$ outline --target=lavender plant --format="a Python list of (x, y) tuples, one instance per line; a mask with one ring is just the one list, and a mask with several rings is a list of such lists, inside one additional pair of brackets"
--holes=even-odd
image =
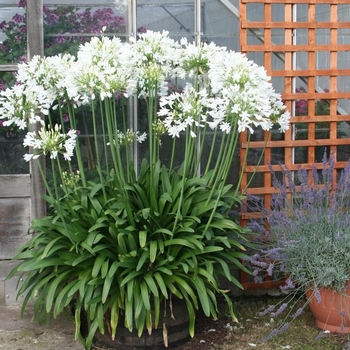
[(282, 292), (288, 292), (286, 298), (278, 305), (272, 305), (260, 315), (269, 315), (274, 318), (282, 314), (288, 314), (281, 328), (275, 329), (267, 338), (279, 334), (289, 327), (290, 321), (297, 317), (307, 305), (307, 300), (303, 306), (293, 311), (296, 299), (302, 299), (306, 290), (312, 289), (316, 298), (320, 298), (319, 292), (320, 288), (329, 287), (341, 293), (346, 293), (345, 286), (350, 277), (350, 160), (340, 172), (335, 169), (335, 157), (333, 153), (328, 159), (325, 151), (321, 170), (314, 164), (311, 171), (301, 167), (297, 172), (292, 172), (287, 168), (281, 166), (281, 173), (276, 173), (272, 170), (274, 187), (278, 190), (272, 197), (270, 209), (262, 208), (261, 203), (257, 198), (250, 198), (254, 206), (262, 209), (262, 217), (251, 222), (249, 226), (256, 233), (259, 249), (250, 258), (256, 280), (261, 281), (267, 275), (276, 280), (281, 279), (286, 281), (280, 287)]

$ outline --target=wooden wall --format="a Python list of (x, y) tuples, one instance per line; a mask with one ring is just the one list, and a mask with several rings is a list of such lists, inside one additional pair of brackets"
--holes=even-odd
[(5, 259), (9, 259), (13, 257), (16, 250), (28, 241), (30, 237), (28, 233), (31, 215), (31, 181), (29, 173), (22, 175), (0, 175), (0, 260)]

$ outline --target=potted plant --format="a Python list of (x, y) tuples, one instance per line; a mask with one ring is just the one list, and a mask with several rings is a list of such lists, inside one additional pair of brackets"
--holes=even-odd
[[(35, 315), (42, 322), (52, 311), (54, 318), (74, 302), (76, 329), (76, 336), (90, 349), (95, 334), (109, 331), (111, 339), (118, 337), (118, 325), (143, 336), (145, 332), (152, 334), (159, 325), (162, 329), (162, 340), (166, 346), (171, 335), (164, 312), (180, 318), (174, 307), (176, 300), (183, 300), (187, 311), (189, 335), (193, 336), (196, 310), (202, 310), (206, 316), (217, 317), (217, 296), (222, 295), (227, 302), (231, 318), (235, 318), (230, 298), (219, 282), (223, 278), (242, 288), (239, 282), (233, 275), (233, 269), (247, 269), (240, 263), (245, 256), (246, 232), (229, 214), (241, 203), (240, 182), (234, 185), (227, 183), (240, 132), (257, 127), (267, 130), (278, 123), (282, 132), (289, 127), (289, 116), (278, 94), (274, 92), (265, 71), (242, 55), (211, 44), (197, 47), (184, 40), (175, 43), (166, 32), (149, 31), (123, 44), (118, 38), (96, 37), (80, 48), (76, 58), (70, 55), (36, 58), (18, 67), (18, 85), (1, 93), (0, 115), (8, 126), (14, 124), (21, 128), (38, 124), (39, 131), (28, 131), (23, 143), (31, 149), (24, 159), (38, 162), (47, 191), (43, 196), (50, 208), (47, 216), (35, 219), (31, 225), (35, 235), (19, 252), (15, 258), (20, 264), (8, 275), (23, 274), (24, 282), (18, 294), (26, 293), (23, 310), (35, 295), (34, 307)], [(138, 122), (147, 129), (136, 131), (129, 126), (132, 116), (130, 97), (143, 101), (147, 108)], [(181, 79), (187, 81), (185, 88), (168, 93), (168, 81)], [(143, 154), (139, 165), (132, 154), (138, 142), (142, 145)], [(40, 160), (45, 155), (47, 159), (49, 178), (45, 176)], [(81, 333), (81, 314), (87, 322), (87, 335)], [(77, 132), (85, 123), (91, 135)]]
[[(279, 328), (275, 329), (270, 336), (280, 333), (290, 326), (290, 322), (301, 313), (303, 309), (309, 305), (316, 318), (316, 324), (322, 331), (341, 332), (350, 333), (350, 295), (349, 288), (350, 266), (350, 215), (349, 211), (350, 189), (350, 162), (340, 171), (334, 168), (335, 157), (334, 153), (328, 159), (325, 151), (322, 163), (314, 164), (311, 169), (301, 168), (297, 171), (293, 172), (283, 166), (278, 174), (272, 171), (274, 184), (276, 191), (273, 195), (269, 208), (263, 208), (261, 218), (252, 221), (250, 226), (257, 235), (257, 241), (260, 249), (249, 258), (255, 269), (254, 273), (258, 280), (269, 274), (270, 278), (278, 277), (286, 282), (280, 287), (283, 292), (288, 292), (286, 297), (279, 306), (273, 305), (261, 314), (269, 314), (273, 317), (287, 313), (291, 318)], [(306, 295), (305, 303), (294, 312), (295, 298), (300, 299), (300, 295)], [(261, 203), (256, 199), (252, 198), (252, 202), (261, 207)]]

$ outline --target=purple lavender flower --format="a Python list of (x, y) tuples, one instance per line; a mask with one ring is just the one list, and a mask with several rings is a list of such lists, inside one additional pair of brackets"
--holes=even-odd
[(265, 310), (259, 313), (259, 316), (264, 316), (272, 312), (276, 307), (276, 305), (269, 305)]
[(287, 309), (288, 305), (287, 303), (283, 303), (276, 312), (273, 312), (269, 315), (274, 318), (280, 315)]
[(272, 263), (270, 263), (267, 269), (267, 272), (268, 276), (272, 276), (274, 267), (274, 264)]
[(285, 282), (285, 285), (280, 286), (280, 288), (283, 292), (284, 291), (290, 290), (295, 288), (295, 286), (291, 279), (289, 278), (287, 278)]
[(318, 305), (322, 300), (322, 298), (319, 290), (316, 286), (314, 290), (314, 295), (317, 300)]
[(304, 307), (300, 307), (300, 309), (299, 307), (295, 313), (291, 315), (291, 318), (294, 319), (301, 315), (302, 311), (303, 313)]
[(326, 333), (325, 331), (320, 331), (317, 336), (316, 335), (315, 341), (318, 341), (324, 337)]

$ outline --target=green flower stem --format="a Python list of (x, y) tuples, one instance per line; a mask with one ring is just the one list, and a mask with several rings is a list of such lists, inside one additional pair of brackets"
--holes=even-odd
[[(226, 141), (227, 135), (224, 133), (222, 133), (222, 139), (220, 145), (220, 149), (219, 149), (215, 163), (215, 165), (213, 169), (213, 173), (210, 180), (209, 181), (208, 185), (212, 187), (215, 186), (215, 182), (216, 183), (221, 180), (220, 179), (218, 176), (219, 171), (221, 166), (222, 160), (225, 156), (226, 146)], [(214, 147), (213, 143), (211, 147)]]
[[(93, 124), (93, 132), (94, 136), (95, 150), (97, 165), (97, 171), (99, 175), (101, 184), (103, 184), (104, 180), (103, 175), (101, 169), (102, 169), (99, 151), (98, 138), (97, 127), (96, 114), (95, 109), (94, 100), (92, 100), (91, 105), (92, 116)], [(102, 186), (103, 195), (105, 199), (106, 200), (107, 200), (105, 188), (105, 186)]]
[[(232, 165), (233, 158), (235, 154), (235, 150), (237, 149), (237, 146), (239, 138), (239, 133), (237, 132), (238, 126), (237, 124), (234, 124), (234, 128), (231, 131), (228, 138), (227, 148), (225, 154), (223, 158), (222, 166), (220, 167), (218, 177), (222, 180), (223, 184), (222, 185), (224, 186), (227, 180), (228, 175), (231, 169)], [(240, 182), (239, 181), (236, 185), (236, 189), (240, 187)], [(241, 169), (242, 172), (245, 169)]]
[[(87, 184), (85, 173), (80, 146), (79, 137), (78, 135), (77, 139), (76, 144), (75, 150), (76, 148), (76, 156), (78, 164), (79, 173), (82, 181), (82, 185), (85, 187)], [(71, 127), (72, 129), (77, 130), (76, 123), (75, 115), (73, 105), (74, 107), (74, 102), (70, 103), (67, 103), (68, 113), (70, 121)], [(65, 97), (66, 101), (70, 101), (69, 100), (67, 93)]]
[[(179, 204), (177, 209), (177, 213), (173, 226), (172, 233), (174, 234), (177, 227), (177, 225), (178, 221), (181, 216), (182, 202), (183, 204), (184, 198), (184, 193), (186, 181), (186, 177), (185, 174), (186, 174), (185, 170), (186, 170), (188, 165), (187, 164), (189, 160), (189, 157), (185, 157), (182, 165), (183, 167), (183, 173), (181, 176), (181, 190)], [(189, 132), (187, 128), (186, 133), (186, 143), (187, 145), (189, 134), (188, 136)]]
[(100, 100), (99, 106), (101, 122), (102, 130), (102, 134), (103, 152), (105, 159), (105, 163), (104, 165), (107, 173), (109, 173), (110, 169), (109, 168), (108, 154), (109, 154), (107, 147), (107, 138), (108, 138), (106, 130), (106, 123), (103, 111), (103, 105)]
[[(57, 173), (55, 165), (55, 163), (54, 159), (50, 159), (51, 163), (52, 175), (53, 182), (53, 186), (55, 194), (55, 198), (60, 198), (59, 192), (58, 189), (57, 177)], [(58, 156), (57, 156), (56, 160), (58, 164), (59, 162)], [(61, 175), (61, 172), (60, 173)]]
[(39, 158), (36, 161), (38, 168), (45, 186), (47, 192), (50, 197), (55, 198), (59, 198), (53, 196), (52, 193), (51, 189), (47, 181), (46, 174), (42, 166), (42, 164)]
[[(126, 169), (126, 177), (128, 182), (130, 181), (132, 177), (130, 173), (132, 162), (131, 156), (132, 154), (133, 146), (128, 144), (125, 144), (125, 149)], [(125, 108), (124, 100), (122, 98), (120, 101), (120, 105), (122, 117), (123, 130), (128, 130), (129, 126), (127, 122), (127, 114)], [(116, 99), (113, 99), (113, 104), (114, 108), (113, 109), (115, 114), (114, 119), (117, 120), (117, 112), (116, 114), (117, 108), (117, 103)]]
[(110, 149), (111, 153), (116, 176), (117, 176), (120, 184), (125, 184), (125, 180), (124, 173), (121, 169), (123, 169), (121, 158), (118, 131), (116, 128), (115, 120), (111, 120), (113, 119), (111, 104), (111, 99), (106, 99), (102, 102), (104, 102), (104, 108), (106, 116), (106, 120), (107, 126), (108, 136), (110, 144)]
[[(269, 139), (270, 131), (268, 131), (268, 134), (266, 138), (265, 137), (265, 142), (263, 147), (263, 151), (262, 151), (251, 177), (250, 178), (245, 187), (242, 191), (244, 194), (252, 181), (258, 169), (258, 168), (262, 161), (264, 153), (264, 151), (266, 148), (267, 143)], [(244, 161), (243, 162), (242, 169), (245, 169), (247, 162), (249, 147), (251, 138), (251, 134), (248, 134), (248, 137), (247, 150), (245, 153)], [(241, 171), (239, 181), (239, 183), (241, 183), (244, 173), (245, 172)], [(238, 188), (236, 191), (237, 194), (238, 190)]]
[[(60, 159), (57, 156), (56, 160), (59, 174), (60, 174), (61, 178), (61, 185), (63, 189), (66, 193), (67, 190), (67, 187), (63, 177), (63, 174), (64, 170), (62, 168)], [(58, 187), (56, 183), (55, 185), (55, 189), (57, 192), (58, 194)], [(53, 163), (52, 168), (54, 173), (55, 173), (54, 169), (54, 165)], [(58, 196), (55, 198), (59, 198)], [(55, 179), (55, 176), (54, 177)]]
[[(147, 101), (148, 122), (148, 126), (149, 154), (149, 159), (151, 175), (151, 179), (153, 179), (153, 167), (156, 162), (157, 150), (158, 147), (156, 143), (157, 140), (154, 136), (153, 123), (156, 122), (157, 118), (157, 95), (154, 97), (150, 97)], [(157, 88), (157, 84), (155, 84), (155, 88), (150, 90), (155, 92), (157, 91), (156, 86)]]
[[(65, 122), (63, 119), (63, 114), (62, 107), (60, 103), (58, 103), (59, 114), (60, 116), (60, 121), (62, 128), (62, 132), (65, 133), (66, 133)], [(72, 165), (71, 162), (67, 162), (70, 173), (73, 173)], [(51, 117), (49, 112), (49, 122), (51, 126), (52, 124)]]
[(173, 171), (174, 169), (174, 163), (175, 157), (176, 151), (175, 153), (176, 147), (176, 137), (175, 137), (171, 139), (173, 140), (172, 141), (171, 158), (169, 168), (170, 171)]
[[(201, 166), (202, 166), (201, 162), (203, 155), (204, 147), (206, 143), (207, 129), (207, 125), (206, 123), (203, 129), (203, 131), (200, 126), (197, 129), (198, 140), (197, 145), (198, 149), (197, 154), (198, 160), (196, 168), (194, 174), (200, 175), (201, 171)], [(211, 156), (214, 148), (215, 142), (213, 142), (210, 149)], [(208, 166), (209, 163), (206, 165)], [(209, 162), (209, 158), (208, 161)]]
[[(218, 191), (216, 194), (216, 200), (209, 219), (206, 225), (205, 232), (209, 227), (217, 210), (218, 206), (221, 200), (222, 194), (225, 187), (228, 175), (229, 174), (237, 144), (238, 143), (239, 135), (237, 132), (238, 126), (236, 122), (233, 128), (230, 133), (227, 142), (222, 142), (222, 146), (224, 144), (228, 146), (220, 149), (220, 160), (222, 155), (221, 152), (225, 152), (222, 162), (218, 161), (214, 167), (214, 173), (218, 174), (215, 176), (213, 173), (212, 180), (214, 177), (214, 181), (212, 185), (212, 190), (211, 190), (207, 200), (207, 204), (213, 199), (214, 191)], [(235, 186), (235, 199), (240, 188), (241, 178)], [(223, 134), (224, 139), (225, 134)]]
[[(208, 159), (204, 173), (207, 173), (210, 169), (211, 164), (213, 157), (215, 149), (216, 139), (217, 141), (218, 130), (216, 127), (213, 133), (213, 139), (211, 145), (209, 154)], [(206, 134), (204, 134), (203, 138), (203, 142), (204, 142), (206, 138)]]

